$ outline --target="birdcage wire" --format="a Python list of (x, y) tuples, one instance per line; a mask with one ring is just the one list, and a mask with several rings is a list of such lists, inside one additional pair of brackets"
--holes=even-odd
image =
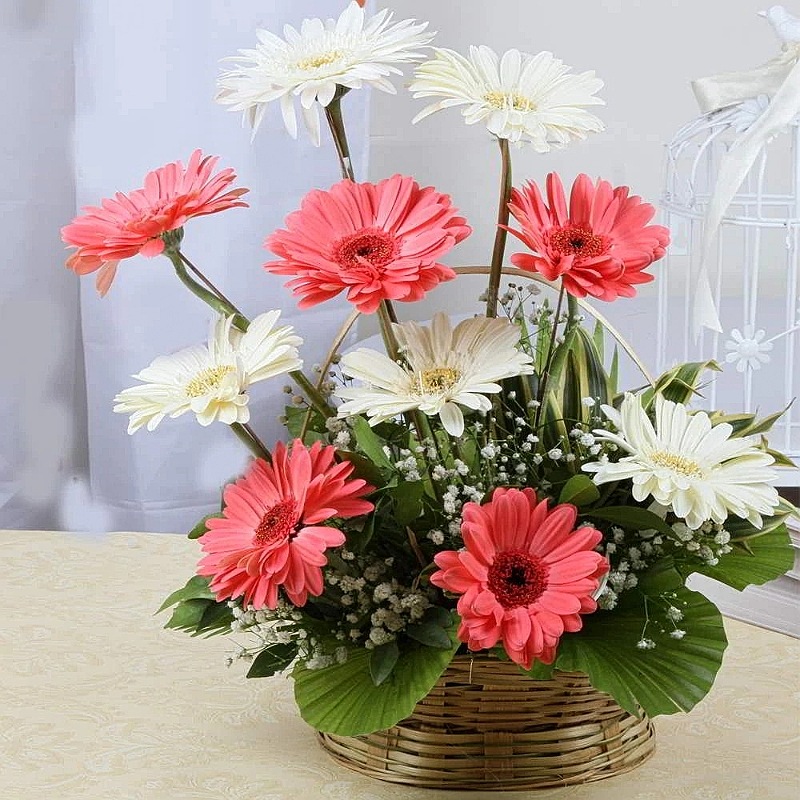
[(800, 305), (800, 125), (798, 118), (763, 148), (724, 216), (709, 265), (712, 269), (712, 291), (724, 331), (703, 330), (696, 338), (693, 328), (693, 306), (701, 258), (704, 218), (716, 181), (720, 159), (766, 107), (766, 98), (754, 98), (731, 108), (702, 115), (681, 128), (666, 148), (666, 179), (661, 203), (666, 223), (674, 234), (659, 287), (657, 311), (657, 364), (661, 372), (677, 362), (713, 359), (724, 367), (724, 373), (714, 374), (697, 405), (734, 412), (768, 412), (779, 406), (790, 406), (771, 432), (771, 444), (795, 458), (800, 457), (800, 409), (790, 405), (798, 394)]

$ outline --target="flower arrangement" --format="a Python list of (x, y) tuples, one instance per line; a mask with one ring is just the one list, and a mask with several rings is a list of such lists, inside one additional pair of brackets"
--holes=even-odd
[[(143, 188), (102, 201), (63, 229), (64, 242), (75, 248), (66, 265), (80, 275), (94, 272), (101, 296), (110, 289), (120, 262), (135, 255), (168, 257), (182, 282), (215, 311), (208, 343), (156, 358), (116, 400), (115, 411), (129, 415), (129, 434), (192, 411), (201, 425), (228, 424), (254, 455), (244, 476), (224, 487), (221, 510), (200, 521), (190, 534), (202, 552), (196, 575), (164, 602), (173, 612), (167, 627), (203, 635), (233, 632), (243, 641), (230, 661), (247, 661), (251, 678), (291, 670), (301, 715), (318, 730), (351, 736), (384, 729), (405, 718), (432, 688), (457, 652), (486, 652), (541, 681), (560, 671), (578, 671), (630, 713), (667, 714), (691, 709), (710, 689), (727, 644), (720, 614), (711, 602), (685, 585), (692, 572), (708, 575), (736, 588), (773, 579), (792, 566), (785, 518), (796, 511), (770, 485), (787, 458), (771, 449), (764, 435), (778, 417), (693, 410), (690, 404), (712, 362), (682, 364), (653, 380), (628, 345), (587, 301), (633, 298), (669, 245), (669, 231), (651, 222), (656, 210), (624, 187), (579, 175), (567, 195), (558, 174), (512, 188), (510, 144), (544, 153), (603, 128), (592, 111), (602, 84), (591, 72), (576, 75), (550, 52), (533, 55), (474, 47), (466, 57), (442, 48), (418, 65), (409, 89), (417, 98), (436, 98), (416, 118), (458, 106), (467, 124), (482, 124), (500, 147), (500, 206), (483, 313), (457, 322), (440, 312), (429, 322), (397, 322), (395, 302), (412, 303), (464, 271), (440, 263), (472, 231), (446, 194), (399, 174), (374, 183), (356, 181), (349, 156), (341, 103), (348, 92), (368, 86), (393, 93), (388, 77), (423, 59), (432, 36), (418, 21), (397, 22), (385, 11), (371, 17), (353, 0), (337, 20), (306, 20), (283, 38), (260, 30), (255, 50), (242, 51), (219, 80), (218, 102), (244, 114), (254, 132), (276, 101), (289, 134), (297, 136), (297, 103), (312, 140), (319, 145), (323, 112), (343, 171), (341, 183), (309, 193), (266, 242), (268, 273), (290, 276), (287, 286), (305, 310), (342, 293), (358, 312), (378, 316), (384, 350), (362, 347), (340, 354), (341, 335), (315, 377), (302, 373), (301, 338), (271, 310), (249, 321), (189, 259), (183, 248), (184, 228), (192, 218), (246, 206), (232, 171), (199, 152), (147, 174)], [(251, 428), (248, 401), (251, 385), (283, 375), (298, 385), (285, 417), (289, 440), (268, 448)], [(619, 348), (642, 368), (642, 386), (624, 391), (618, 385)], [(506, 265), (507, 233), (520, 243)]]

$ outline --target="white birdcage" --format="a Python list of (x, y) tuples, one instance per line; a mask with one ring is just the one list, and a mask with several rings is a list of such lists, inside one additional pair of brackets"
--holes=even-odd
[[(721, 158), (763, 113), (770, 101), (763, 95), (722, 110), (703, 115), (681, 128), (667, 148), (666, 184), (661, 204), (673, 239), (659, 283), (657, 364), (661, 371), (678, 362), (714, 359), (724, 367), (724, 373), (713, 373), (698, 404), (731, 412), (770, 412), (789, 405), (799, 392), (800, 356), (800, 120), (796, 119), (781, 133), (764, 145), (721, 221), (712, 251), (705, 257), (722, 332), (696, 329), (692, 308), (698, 294), (705, 216), (717, 182)], [(800, 454), (800, 404), (794, 403), (776, 424), (770, 435), (771, 445), (796, 459)], [(797, 473), (787, 483), (798, 483)]]

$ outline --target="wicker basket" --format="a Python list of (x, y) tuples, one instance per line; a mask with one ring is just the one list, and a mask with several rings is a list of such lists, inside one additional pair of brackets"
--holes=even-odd
[(493, 789), (534, 789), (585, 783), (624, 773), (643, 763), (654, 752), (654, 728), (646, 715), (638, 718), (621, 709), (611, 697), (592, 688), (584, 674), (556, 672), (553, 680), (535, 681), (524, 676), (514, 664), (485, 656), (456, 656), (435, 687), (417, 705), (411, 716), (390, 729), (352, 738), (319, 732), (322, 745), (337, 762), (363, 774), (389, 782), (432, 788), (470, 790)]

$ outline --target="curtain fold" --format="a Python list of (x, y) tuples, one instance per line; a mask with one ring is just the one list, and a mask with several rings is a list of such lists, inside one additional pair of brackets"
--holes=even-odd
[[(254, 141), (238, 115), (212, 102), (221, 59), (254, 45), (258, 26), (277, 32), (310, 16), (337, 16), (344, 0), (208, 0), (142, 0), (136, 3), (27, 1), (2, 31), (8, 65), (34, 62), (32, 71), (13, 67), (22, 84), (4, 81), (5, 108), (21, 109), (2, 133), (0, 159), (20, 176), (0, 187), (8, 260), (1, 293), (2, 375), (18, 377), (13, 386), (0, 392), (0, 410), (10, 423), (0, 431), (0, 526), (184, 532), (201, 516), (219, 507), (221, 485), (241, 472), (248, 455), (227, 426), (218, 423), (203, 429), (191, 416), (163, 421), (156, 431), (126, 434), (127, 418), (112, 412), (114, 394), (136, 383), (131, 377), (158, 356), (206, 340), (212, 311), (183, 287), (166, 257), (124, 260), (106, 298), (97, 297), (92, 275), (80, 280), (64, 269), (59, 230), (83, 206), (140, 186), (146, 172), (173, 160), (186, 160), (194, 149), (221, 156), (220, 167), (234, 167), (251, 207), (189, 221), (182, 250), (235, 303), (250, 317), (276, 307), (306, 341), (302, 351), (307, 370), (320, 359), (350, 308), (336, 300), (300, 315), (281, 278), (267, 274), (260, 266), (269, 258), (261, 244), (312, 187), (326, 187), (339, 180), (337, 160), (329, 136), (315, 149), (302, 131), (297, 142), (285, 132), (278, 107), (270, 108)], [(251, 399), (252, 425), (269, 444), (285, 434), (277, 420), (287, 399), (280, 378), (254, 386)], [(346, 100), (346, 116), (357, 173), (366, 175), (367, 93), (354, 91)], [(39, 482), (23, 479), (53, 457), (62, 471), (47, 477), (47, 498)], [(22, 334), (34, 314), (48, 334), (31, 345)], [(70, 491), (70, 478), (85, 464), (91, 493)], [(49, 418), (34, 402), (40, 394), (52, 406)], [(85, 409), (80, 395), (85, 382)]]

